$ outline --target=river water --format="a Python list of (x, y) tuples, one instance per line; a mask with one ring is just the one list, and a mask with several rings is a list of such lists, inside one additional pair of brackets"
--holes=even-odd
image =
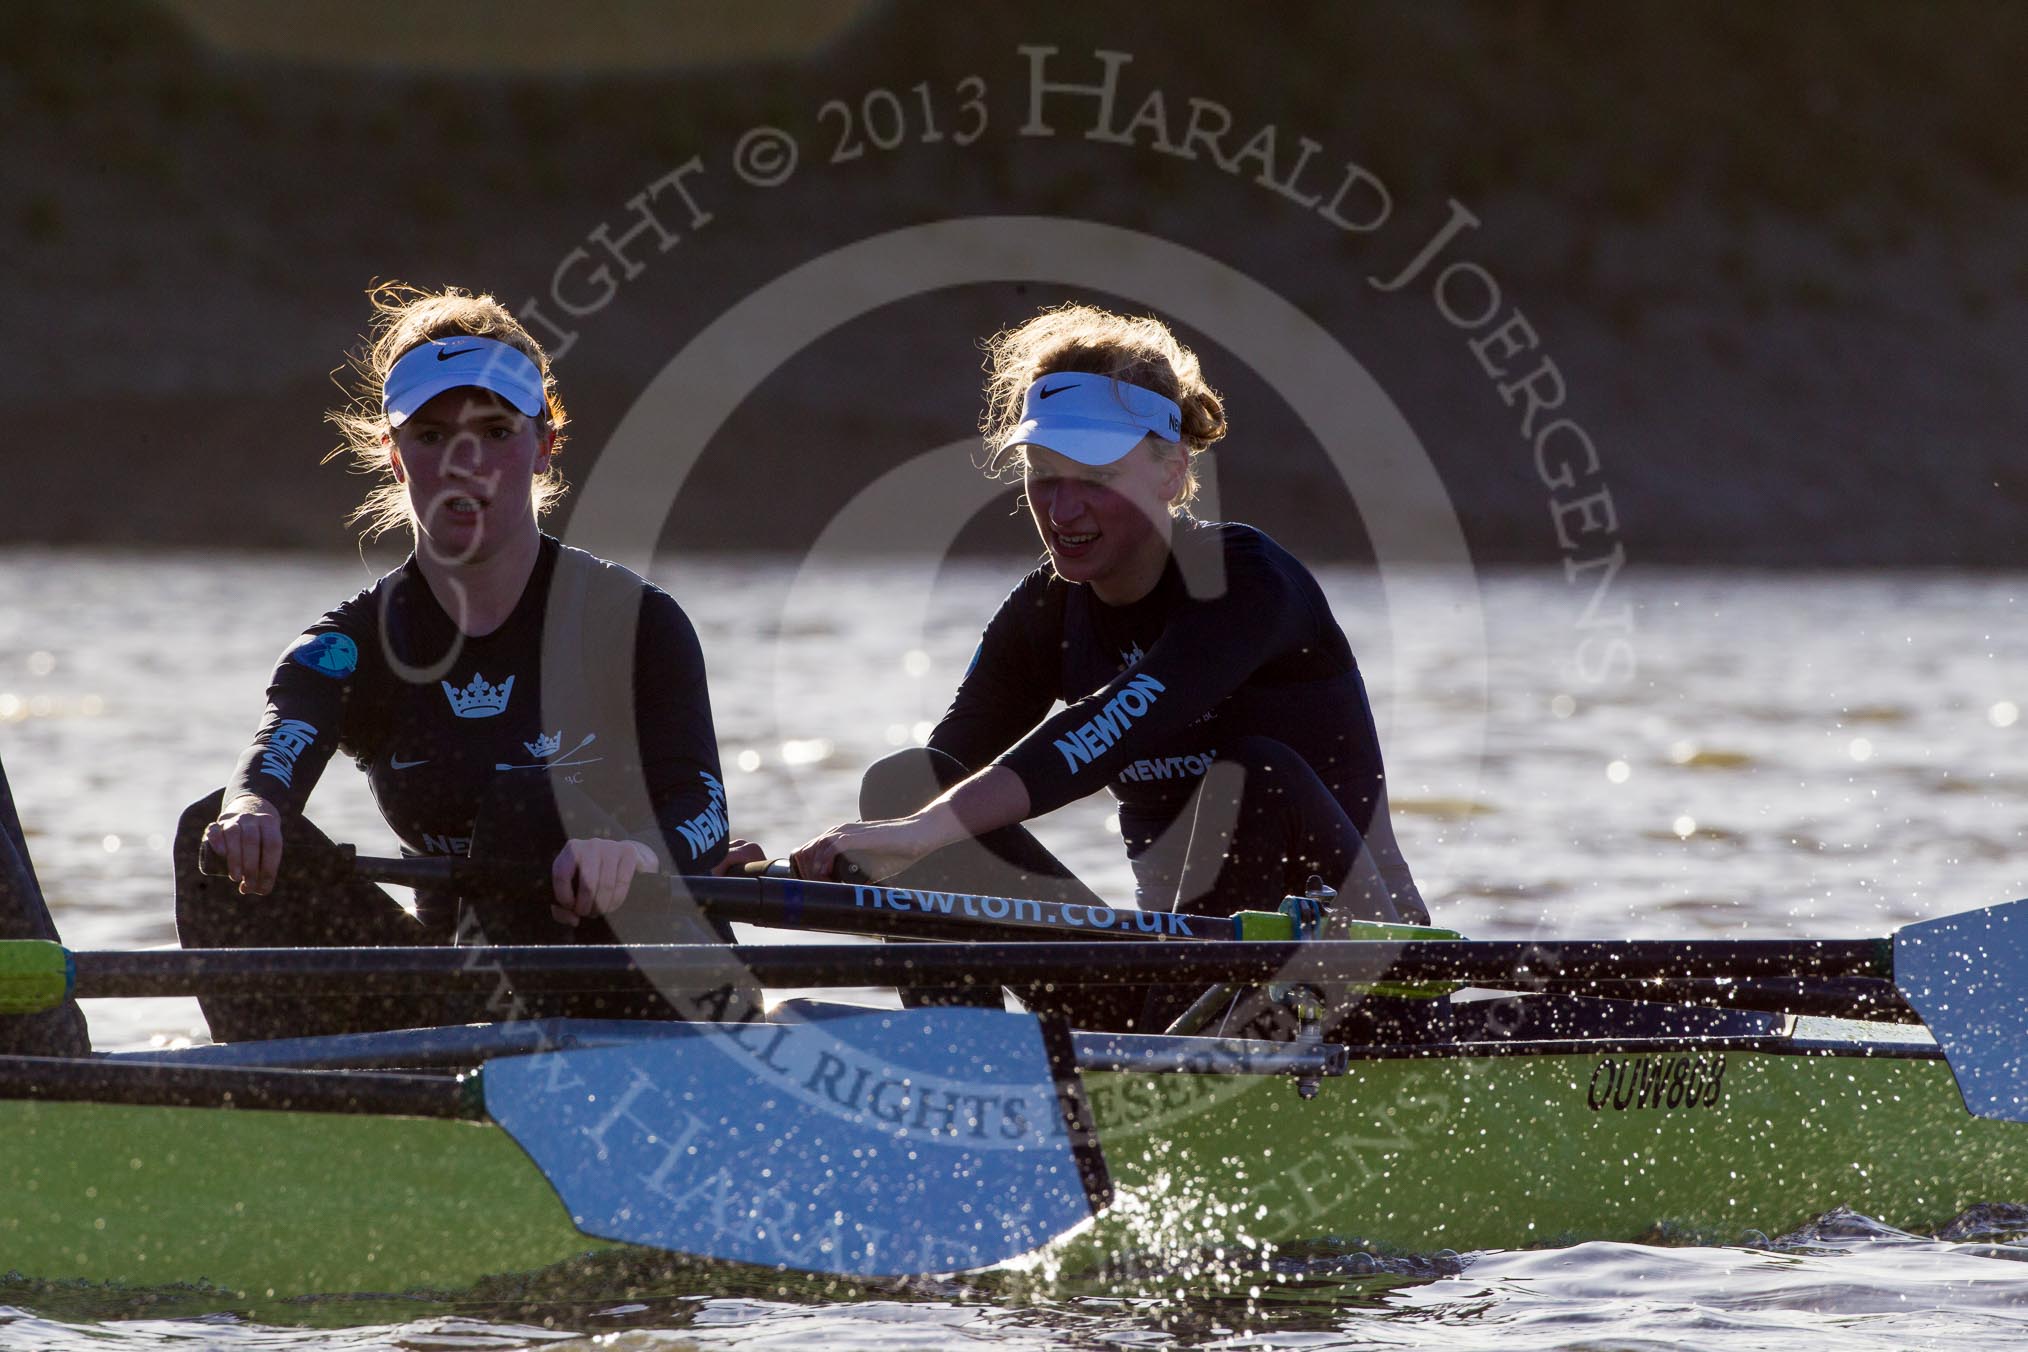
[[(2028, 575), (1747, 573), (1629, 570), (1599, 599), (1560, 573), (1326, 569), (1319, 573), (1366, 672), (1384, 737), (1402, 846), (1439, 921), (1478, 937), (1866, 935), (1925, 917), (2028, 896)], [(991, 1287), (937, 1283), (848, 1299), (705, 1284), (649, 1305), (496, 1311), (409, 1306), (304, 1316), (310, 1327), (50, 1305), (29, 1312), (0, 1286), (0, 1346), (469, 1347), (801, 1347), (1028, 1346), (1917, 1347), (2028, 1342), (2028, 1250), (1974, 1217), (1947, 1239), (1901, 1235), (1847, 1215), (1803, 1232), (1719, 1249), (1606, 1244), (1437, 1258), (1393, 1273), (1292, 1268), (1261, 1298), (1194, 1295), (1189, 1272), (1169, 1274), (1145, 1291), (996, 1295)], [(166, 840), (181, 806), (221, 783), (252, 727), (271, 662), (300, 626), (371, 578), (359, 559), (20, 551), (0, 553), (0, 748), (58, 924), (73, 947), (149, 946), (174, 942)], [(968, 659), (980, 625), (1025, 566), (1019, 561), (667, 559), (654, 572), (696, 621), (708, 662), (735, 829), (779, 853), (851, 813), (861, 767), (927, 731)], [(1054, 813), (1039, 833), (1105, 895), (1131, 895), (1114, 824), (1101, 798)], [(170, 1045), (205, 1035), (194, 1001), (97, 1002), (86, 1009), (100, 1048)], [(320, 826), (374, 854), (393, 850), (358, 774), (336, 762), (311, 804)]]

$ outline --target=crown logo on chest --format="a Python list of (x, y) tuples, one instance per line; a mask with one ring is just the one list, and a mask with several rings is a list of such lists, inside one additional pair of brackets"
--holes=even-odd
[(489, 683), (477, 672), (463, 690), (456, 689), (447, 681), (439, 681), (454, 714), (458, 718), (486, 718), (502, 713), (507, 707), (515, 678), (511, 675), (497, 687)]

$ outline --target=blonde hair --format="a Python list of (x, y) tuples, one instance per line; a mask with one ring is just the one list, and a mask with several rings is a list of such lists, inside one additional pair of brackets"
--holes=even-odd
[(1158, 459), (1184, 459), (1183, 488), (1170, 510), (1184, 510), (1198, 493), (1195, 459), (1226, 434), (1228, 428), (1221, 398), (1205, 381), (1196, 355), (1159, 319), (1121, 315), (1089, 305), (1070, 303), (1041, 312), (1018, 327), (1000, 331), (986, 341), (986, 407), (980, 423), (986, 450), (985, 469), (991, 477), (1010, 477), (1025, 469), (1025, 456), (1002, 455), (1000, 443), (1022, 420), (1026, 390), (1042, 376), (1063, 373), (1097, 374), (1162, 394), (1177, 403), (1182, 414), (1181, 441), (1173, 444), (1157, 438), (1152, 444)]
[(454, 336), (485, 337), (507, 343), (527, 355), (542, 372), (546, 407), (540, 419), (555, 436), (550, 467), (534, 479), (533, 502), (538, 517), (550, 510), (568, 489), (554, 462), (568, 420), (546, 353), (505, 305), (489, 294), (473, 294), (453, 286), (434, 292), (397, 281), (374, 284), (366, 291), (375, 313), (361, 349), (347, 357), (351, 375), (348, 404), (325, 415), (344, 439), (324, 459), (350, 456), (352, 471), (380, 479), (346, 521), (350, 524), (362, 522), (362, 542), (413, 521), (406, 490), (395, 478), (387, 441), (392, 431), (381, 405), (387, 374), (400, 357), (422, 342)]

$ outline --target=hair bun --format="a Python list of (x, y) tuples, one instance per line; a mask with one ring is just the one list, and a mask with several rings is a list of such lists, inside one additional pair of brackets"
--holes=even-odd
[(1183, 392), (1183, 397), (1178, 401), (1183, 413), (1183, 435), (1200, 449), (1204, 449), (1222, 439), (1227, 433), (1228, 427), (1222, 402), (1216, 392), (1201, 384), (1194, 388)]

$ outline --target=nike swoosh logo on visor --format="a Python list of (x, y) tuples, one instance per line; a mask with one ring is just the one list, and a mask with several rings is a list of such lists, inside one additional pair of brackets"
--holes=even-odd
[(1045, 387), (1038, 390), (1038, 398), (1045, 399), (1067, 390), (1077, 388), (1076, 382), (1051, 388)]
[(436, 359), (440, 362), (481, 350), (474, 347), (454, 350), (440, 349), (436, 352)]

